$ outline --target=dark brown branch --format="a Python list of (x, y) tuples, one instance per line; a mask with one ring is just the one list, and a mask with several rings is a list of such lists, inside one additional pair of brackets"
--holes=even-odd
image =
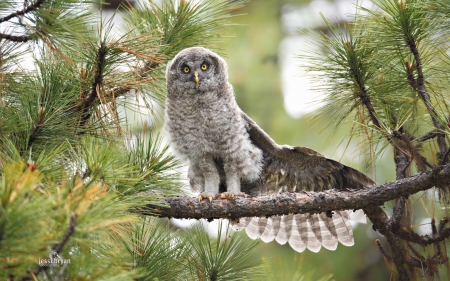
[[(450, 237), (450, 228), (445, 228), (442, 226), (442, 220), (439, 228), (441, 228), (436, 235), (431, 236), (427, 235), (423, 235), (423, 236), (416, 233), (409, 229), (405, 229), (401, 228), (394, 230), (397, 235), (401, 237), (405, 240), (425, 247), (426, 246), (440, 242)], [(446, 221), (448, 221), (448, 218), (445, 218)]]
[[(52, 254), (55, 253), (60, 254), (62, 250), (72, 236), (75, 232), (76, 222), (76, 214), (72, 213), (71, 212), (69, 226), (67, 231), (61, 242), (55, 245), (52, 249)], [(27, 275), (21, 278), (22, 281), (28, 280), (32, 280), (34, 279), (30, 276), (37, 276), (38, 275), (48, 267), (45, 266), (39, 266), (36, 270), (31, 273), (31, 275)]]
[[(159, 62), (150, 61), (146, 63), (145, 66), (139, 69), (138, 72), (141, 76), (145, 77), (147, 74), (147, 72), (156, 69), (161, 63)], [(111, 90), (110, 89), (110, 94), (115, 98), (122, 96), (123, 96), (128, 92), (131, 90), (133, 90), (133, 88), (129, 87), (118, 87)]]
[(398, 229), (400, 225), (401, 219), (402, 216), (405, 208), (406, 200), (408, 200), (404, 197), (397, 198), (395, 205), (393, 209), (393, 213), (391, 217), (387, 223), (389, 225), (387, 225), (390, 230)]
[(450, 153), (450, 147), (444, 152), (442, 157), (441, 160), (442, 163), (446, 163), (448, 159), (448, 157)]
[(82, 115), (79, 126), (83, 127), (89, 119), (91, 115), (89, 109), (94, 103), (98, 97), (98, 92), (103, 82), (103, 72), (106, 62), (106, 57), (108, 49), (105, 43), (101, 42), (99, 49), (98, 49), (96, 58), (97, 62), (94, 79), (90, 92), (86, 99), (83, 101), (81, 105), (76, 108), (75, 112), (81, 111)]
[(403, 266), (405, 262), (405, 251), (401, 244), (401, 242), (399, 238), (391, 232), (388, 226), (389, 220), (388, 222), (387, 216), (381, 208), (373, 205), (369, 205), (368, 207), (364, 208), (364, 211), (373, 224), (373, 228), (380, 232), (381, 234), (385, 236), (390, 246), (391, 250), (390, 261), (394, 262), (397, 269), (398, 276), (398, 280), (409, 280), (407, 270)]
[[(98, 51), (97, 56), (97, 68), (96, 72), (90, 93), (87, 99), (84, 100), (82, 104), (75, 109), (75, 112), (84, 111), (80, 123), (80, 127), (84, 126), (91, 116), (90, 112), (87, 112), (88, 108), (93, 105), (98, 96), (97, 90), (103, 82), (103, 72), (102, 72), (107, 52), (107, 46), (102, 43), (102, 44)], [(134, 88), (128, 87), (117, 87), (109, 90), (110, 96), (116, 98), (122, 96)], [(139, 74), (145, 76), (147, 72), (152, 70), (158, 67), (161, 63), (158, 61), (149, 61), (143, 67), (138, 70)]]
[(24, 36), (18, 36), (2, 33), (0, 33), (0, 39), (3, 39), (15, 42), (26, 42), (30, 40), (30, 37), (28, 36), (22, 35)]
[(417, 82), (413, 74), (413, 71), (409, 63), (410, 62), (405, 62), (406, 69), (407, 75), (407, 79), (411, 87), (415, 90), (419, 89), (418, 88)]
[(377, 128), (382, 129), (378, 120), (377, 120), (375, 111), (369, 96), (365, 85), (361, 75), (358, 70), (360, 67), (361, 61), (359, 61), (354, 47), (353, 42), (349, 41), (350, 42), (346, 42), (346, 46), (345, 49), (348, 54), (347, 56), (348, 60), (347, 63), (353, 79), (355, 85), (359, 91), (357, 95), (361, 103), (364, 105), (368, 112), (370, 118), (372, 122)]
[(435, 131), (430, 131), (432, 132), (428, 132), (421, 136), (416, 139), (415, 140), (415, 141), (421, 143), (419, 142), (423, 142), (425, 141), (436, 137), (437, 136), (437, 132)]
[[(426, 166), (432, 168), (436, 167), (426, 159), (420, 152), (418, 145), (415, 145), (412, 141), (413, 138), (402, 132), (393, 129), (392, 133), (388, 136), (394, 146), (394, 150), (396, 151), (395, 161), (399, 161), (400, 158), (404, 158), (405, 165), (401, 165), (401, 170), (402, 170), (401, 174), (405, 174), (407, 168), (409, 167), (411, 159), (414, 160), (420, 172), (426, 171)], [(399, 153), (405, 154), (402, 157)], [(398, 164), (396, 167), (399, 168)]]
[(361, 88), (361, 92), (359, 96), (362, 102), (368, 111), (370, 118), (372, 122), (377, 128), (381, 128), (380, 124), (377, 119), (375, 115), (375, 111), (372, 104), (369, 96), (365, 87), (366, 86), (362, 86)]
[[(411, 275), (408, 269), (404, 266), (407, 252), (400, 238), (394, 234), (394, 230), (399, 228), (402, 222), (402, 218), (406, 218), (407, 214), (405, 212), (405, 205), (408, 199), (402, 196), (397, 198), (395, 204), (392, 217), (385, 223), (381, 227), (378, 222), (379, 231), (386, 237), (391, 249), (391, 254), (398, 273), (398, 280), (409, 280)], [(402, 141), (402, 146), (394, 145), (394, 160), (396, 167), (396, 179), (401, 180), (407, 177), (408, 173), (407, 171), (412, 161), (415, 147), (411, 144), (403, 127), (400, 127), (398, 132)], [(393, 119), (397, 120), (394, 116)]]
[(40, 107), (38, 115), (38, 119), (37, 123), (34, 128), (30, 135), (28, 142), (28, 147), (30, 147), (33, 142), (38, 138), (38, 135), (41, 130), (44, 123), (44, 119), (45, 111), (42, 107), (41, 109)]
[(227, 218), (235, 220), (243, 217), (262, 216), (268, 216), (304, 213), (318, 213), (337, 210), (360, 209), (366, 209), (370, 207), (383, 205), (384, 202), (426, 190), (450, 180), (450, 165), (444, 165), (410, 177), (381, 185), (357, 190), (330, 190), (322, 192), (282, 193), (278, 195), (247, 198), (238, 197), (234, 200), (228, 200), (224, 199), (214, 200), (210, 203), (206, 200), (199, 202), (197, 198), (181, 197), (170, 197), (162, 198), (160, 204), (150, 204), (144, 209), (138, 210), (140, 212), (161, 217), (205, 219)]
[(6, 16), (2, 18), (0, 18), (0, 23), (5, 22), (13, 18), (18, 17), (25, 14), (33, 11), (39, 8), (44, 2), (44, 0), (38, 0), (32, 5), (31, 5), (24, 9), (20, 11), (17, 11)]
[(65, 245), (69, 240), (74, 233), (75, 232), (76, 220), (76, 214), (72, 213), (71, 212), (69, 227), (66, 234), (60, 243), (59, 243), (53, 247), (53, 251), (57, 253), (60, 253)]
[[(446, 152), (447, 148), (447, 144), (445, 138), (444, 127), (437, 118), (438, 115), (431, 102), (430, 96), (426, 89), (425, 85), (424, 74), (423, 74), (421, 58), (415, 41), (413, 40), (409, 40), (408, 43), (410, 50), (414, 57), (416, 64), (417, 75), (417, 79), (412, 78), (415, 82), (415, 84), (410, 82), (411, 86), (418, 92), (427, 109), (430, 114), (432, 121), (434, 125), (438, 131), (437, 136), (437, 142), (439, 146), (441, 154), (439, 158), (440, 158), (442, 165), (444, 162), (442, 156)], [(408, 80), (410, 79), (408, 76)]]

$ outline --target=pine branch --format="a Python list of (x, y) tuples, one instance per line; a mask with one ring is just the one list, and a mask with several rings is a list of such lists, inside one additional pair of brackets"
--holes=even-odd
[(26, 14), (27, 13), (37, 10), (45, 1), (46, 0), (37, 0), (35, 3), (20, 11), (17, 11), (6, 16), (2, 18), (0, 18), (0, 23), (5, 22), (13, 18), (21, 16)]
[[(386, 222), (384, 226), (379, 228), (380, 233), (382, 233), (387, 239), (391, 249), (391, 254), (399, 276), (399, 280), (410, 280), (409, 275), (407, 270), (404, 266), (406, 260), (407, 252), (399, 236), (395, 235), (394, 230), (400, 228), (401, 219), (404, 213), (405, 205), (407, 200), (404, 196), (396, 199), (392, 217)], [(400, 175), (404, 175), (404, 169)]]
[(30, 135), (28, 142), (28, 147), (31, 147), (32, 143), (36, 140), (41, 129), (44, 123), (44, 118), (45, 110), (42, 108), (40, 108), (38, 115), (38, 121)]
[[(399, 237), (394, 234), (394, 230), (400, 228), (402, 218), (405, 214), (405, 203), (410, 199), (403, 197), (397, 197), (393, 211), (392, 217), (386, 223), (378, 222), (377, 224), (377, 228), (386, 238), (390, 246), (393, 260), (399, 276), (398, 280), (410, 280), (410, 275), (408, 269), (404, 266), (406, 258), (407, 251)], [(401, 126), (398, 131), (394, 131), (393, 135), (398, 135), (397, 138), (401, 140), (407, 147), (403, 148), (397, 145), (394, 145), (394, 160), (396, 168), (396, 178), (398, 181), (407, 177), (407, 171), (411, 164), (413, 157), (415, 147), (411, 147), (409, 140), (406, 136), (405, 129)], [(397, 120), (396, 116), (392, 116), (392, 120)], [(410, 155), (408, 155), (406, 149), (411, 151)], [(416, 161), (417, 163), (421, 162)]]
[(17, 36), (3, 33), (0, 33), (0, 39), (4, 39), (15, 42), (26, 42), (30, 40), (31, 39), (30, 36), (24, 36), (26, 35), (21, 36)]
[(441, 220), (437, 233), (431, 236), (427, 235), (420, 235), (416, 233), (409, 229), (399, 228), (394, 230), (395, 233), (403, 239), (410, 242), (423, 246), (423, 247), (443, 241), (450, 237), (450, 227), (444, 227), (449, 222), (449, 218), (447, 217)]
[[(150, 61), (146, 63), (145, 66), (139, 69), (138, 72), (141, 76), (146, 77), (149, 71), (151, 71), (157, 68), (160, 64), (161, 63), (153, 62)], [(128, 92), (134, 89), (131, 87), (116, 87), (109, 91), (111, 96), (115, 98), (122, 96), (123, 96)]]
[[(98, 97), (98, 89), (102, 86), (103, 80), (103, 72), (104, 66), (106, 62), (105, 59), (108, 52), (107, 46), (103, 42), (98, 50), (97, 57), (97, 68), (96, 72), (90, 93), (80, 106), (75, 109), (75, 112), (84, 111), (84, 116), (83, 114), (79, 124), (80, 128), (84, 126), (91, 116), (91, 115), (88, 111), (89, 108), (92, 107)], [(134, 88), (131, 87), (116, 87), (108, 91), (111, 97), (118, 98), (116, 97), (124, 96), (128, 92)], [(149, 71), (156, 69), (161, 63), (151, 61), (137, 71), (145, 77)]]
[(386, 202), (400, 197), (404, 197), (446, 182), (450, 181), (450, 165), (443, 165), (411, 177), (398, 180), (374, 187), (370, 187), (359, 190), (330, 190), (322, 192), (282, 193), (278, 195), (247, 198), (238, 197), (233, 200), (214, 200), (210, 203), (206, 200), (199, 202), (197, 198), (179, 197), (170, 197), (162, 198), (160, 204), (150, 204), (144, 209), (137, 210), (145, 214), (161, 217), (178, 218), (208, 219), (227, 218), (234, 220), (244, 217), (281, 215), (307, 213), (311, 214), (331, 211), (355, 209), (365, 209), (372, 206), (379, 206)]
[(69, 240), (74, 233), (75, 232), (76, 220), (76, 214), (72, 213), (71, 213), (70, 217), (70, 221), (68, 229), (66, 234), (60, 243), (59, 243), (53, 247), (53, 251), (59, 254), (62, 250), (65, 245)]
[(407, 43), (411, 52), (413, 55), (415, 60), (417, 73), (418, 75), (416, 80), (412, 76), (411, 71), (408, 71), (408, 80), (410, 84), (419, 94), (427, 109), (430, 114), (433, 123), (437, 130), (437, 142), (439, 146), (441, 154), (440, 160), (442, 164), (446, 162), (446, 159), (442, 158), (447, 150), (447, 146), (444, 132), (445, 130), (443, 126), (437, 118), (437, 113), (431, 102), (430, 96), (426, 89), (421, 59), (416, 43), (413, 38), (412, 40), (407, 40)]
[(90, 108), (98, 98), (98, 92), (103, 82), (103, 73), (104, 67), (106, 63), (106, 56), (108, 52), (108, 48), (105, 42), (101, 42), (100, 46), (97, 52), (97, 64), (95, 74), (90, 93), (87, 98), (83, 101), (81, 105), (75, 109), (75, 112), (82, 111), (82, 116), (79, 125), (81, 127), (83, 127), (89, 119), (91, 115), (89, 111)]
[[(70, 221), (68, 229), (65, 235), (61, 241), (61, 242), (55, 245), (52, 249), (52, 250), (51, 254), (55, 253), (60, 254), (62, 250), (71, 237), (75, 232), (76, 222), (76, 214), (72, 213), (71, 213), (70, 217)], [(36, 277), (38, 275), (43, 271), (49, 267), (43, 266), (39, 266), (35, 271), (31, 273), (31, 275), (32, 276), (27, 275), (21, 278), (22, 281), (30, 280), (34, 280), (31, 276)]]
[(361, 82), (362, 81), (356, 81), (356, 82), (358, 86), (362, 85), (360, 88), (360, 92), (361, 91), (359, 96), (361, 101), (364, 105), (368, 111), (369, 115), (370, 118), (372, 122), (377, 128), (381, 129), (381, 126), (377, 118), (376, 117), (375, 111), (369, 96), (365, 87)]
[(415, 141), (421, 143), (419, 142), (423, 142), (425, 141), (436, 137), (437, 136), (437, 132), (435, 131), (431, 131), (429, 132), (428, 132), (421, 136), (416, 139)]

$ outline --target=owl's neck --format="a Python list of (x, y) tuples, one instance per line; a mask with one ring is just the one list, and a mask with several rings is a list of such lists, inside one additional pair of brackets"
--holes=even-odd
[(226, 83), (227, 85), (213, 89), (202, 91), (204, 90), (192, 89), (194, 88), (183, 90), (185, 91), (179, 91), (175, 94), (169, 95), (168, 98), (170, 103), (177, 103), (185, 106), (197, 108), (198, 106), (205, 108), (209, 107), (213, 108), (218, 105), (229, 104), (235, 103), (235, 99), (232, 88), (230, 84)]

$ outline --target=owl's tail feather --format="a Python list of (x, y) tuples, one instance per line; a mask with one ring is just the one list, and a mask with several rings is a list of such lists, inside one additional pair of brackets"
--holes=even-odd
[(261, 218), (257, 217), (251, 218), (243, 218), (233, 227), (237, 230), (245, 229), (249, 237), (253, 239), (259, 238), (267, 243), (275, 240), (282, 245), (288, 242), (293, 249), (298, 252), (302, 252), (307, 248), (313, 252), (317, 252), (323, 247), (329, 250), (335, 250), (339, 242), (346, 246), (351, 246), (354, 244), (353, 233), (350, 221), (356, 216), (361, 223), (360, 214), (355, 214), (351, 211), (335, 211), (331, 217), (327, 217), (326, 213), (315, 214), (313, 215), (305, 214), (276, 216), (268, 218)]

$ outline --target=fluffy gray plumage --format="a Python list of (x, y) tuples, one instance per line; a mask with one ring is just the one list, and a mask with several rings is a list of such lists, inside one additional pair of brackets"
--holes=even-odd
[[(182, 50), (168, 65), (166, 73), (167, 85), (167, 97), (165, 123), (165, 129), (168, 133), (172, 147), (179, 156), (189, 161), (188, 177), (193, 190), (200, 192), (199, 198), (213, 198), (222, 191), (227, 198), (247, 194), (254, 195), (277, 194), (279, 190), (295, 192), (302, 191), (318, 191), (335, 188), (340, 189), (354, 189), (375, 184), (370, 179), (361, 173), (336, 161), (327, 158), (312, 149), (277, 144), (252, 120), (237, 106), (231, 84), (228, 81), (227, 64), (220, 56), (205, 48), (195, 47)], [(249, 236), (254, 239), (259, 238), (266, 242), (275, 240), (281, 244), (289, 243), (294, 250), (301, 252), (307, 248), (317, 253), (322, 246), (331, 250), (336, 249), (338, 241), (347, 246), (354, 245), (350, 216), (356, 216), (350, 211), (340, 211), (327, 216), (325, 213), (312, 215), (291, 215), (266, 218), (245, 218), (235, 225), (237, 229), (245, 228)]]

